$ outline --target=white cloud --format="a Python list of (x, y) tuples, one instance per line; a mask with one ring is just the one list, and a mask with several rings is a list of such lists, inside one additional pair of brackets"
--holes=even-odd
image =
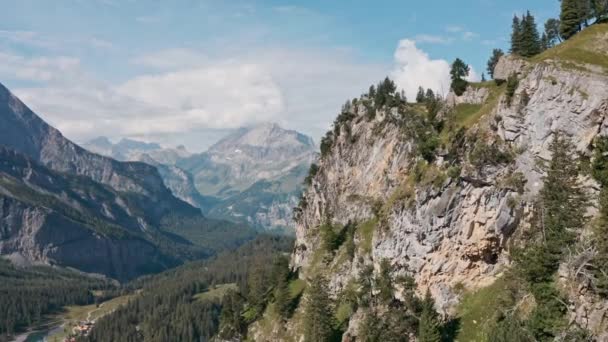
[(436, 92), (440, 94), (446, 95), (449, 90), (450, 80), (449, 76), (450, 66), (447, 61), (440, 59), (432, 60), (428, 54), (418, 48), (413, 40), (405, 39), (400, 41), (394, 55), (395, 61), (395, 66), (392, 72), (392, 76), (399, 88), (404, 90), (407, 97), (411, 100), (415, 98), (419, 86), (432, 89)]
[(424, 34), (420, 34), (415, 37), (416, 44), (417, 43), (422, 43), (443, 44), (448, 44), (452, 42), (453, 40), (452, 38), (443, 36)]
[(43, 57), (27, 58), (14, 54), (0, 51), (0, 74), (5, 79), (14, 79), (18, 80), (39, 82), (57, 80), (64, 77), (68, 73), (79, 67), (80, 63), (79, 59), (68, 57)]
[(266, 121), (275, 121), (287, 127), (300, 130), (318, 138), (329, 128), (344, 101), (361, 93), (386, 74), (386, 67), (359, 63), (351, 58), (347, 50), (317, 51), (276, 48), (225, 55), (212, 59), (205, 57), (201, 51), (180, 49), (161, 51), (134, 59), (132, 63), (153, 68), (155, 72), (141, 75), (117, 84), (102, 82), (86, 72), (76, 58), (32, 58), (0, 53), (0, 79), (35, 81), (35, 86), (22, 86), (12, 90), (37, 113), (73, 140), (83, 141), (102, 134), (111, 137), (146, 137), (172, 145), (186, 143), (194, 151), (201, 146), (193, 146), (192, 141), (207, 141), (197, 136), (213, 130), (223, 130)]
[[(429, 88), (443, 96), (447, 95), (450, 89), (450, 63), (442, 59), (431, 59), (427, 53), (417, 47), (415, 41), (409, 39), (405, 39), (400, 41), (394, 54), (395, 64), (394, 68), (391, 74), (399, 89), (404, 90), (407, 97), (410, 101), (414, 99), (420, 85), (425, 89)], [(479, 81), (481, 76), (471, 67), (467, 80), (473, 82)]]
[(188, 131), (191, 127), (226, 128), (234, 128), (256, 122), (276, 120), (283, 109), (283, 100), (280, 88), (265, 69), (256, 64), (220, 63), (197, 68), (156, 75), (141, 76), (127, 82), (118, 88), (119, 93), (155, 108), (163, 109), (168, 114), (144, 122), (132, 128), (134, 132), (141, 133), (146, 131), (169, 132)]

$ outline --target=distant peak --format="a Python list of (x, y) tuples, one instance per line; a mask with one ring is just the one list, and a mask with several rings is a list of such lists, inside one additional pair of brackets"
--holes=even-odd
[(99, 136), (88, 141), (86, 144), (105, 145), (110, 145), (112, 144), (108, 137), (104, 136)]
[(314, 149), (314, 143), (311, 138), (294, 130), (283, 129), (279, 124), (270, 122), (265, 122), (250, 126), (244, 127), (229, 135), (209, 149), (214, 151), (227, 150), (234, 151), (234, 147), (245, 146), (250, 146), (268, 148), (302, 147)]

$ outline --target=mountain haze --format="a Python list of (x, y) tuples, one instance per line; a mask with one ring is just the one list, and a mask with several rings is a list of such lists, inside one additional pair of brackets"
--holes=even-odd
[(60, 132), (47, 124), (4, 87), (0, 85), (0, 140), (2, 167), (0, 171), (0, 200), (3, 204), (0, 222), (0, 253), (31, 263), (57, 264), (121, 279), (127, 279), (141, 274), (158, 271), (175, 265), (189, 259), (209, 256), (219, 249), (227, 247), (251, 237), (253, 233), (242, 227), (206, 219), (197, 208), (175, 197), (166, 186), (155, 167), (141, 162), (121, 162), (89, 152), (65, 138)]

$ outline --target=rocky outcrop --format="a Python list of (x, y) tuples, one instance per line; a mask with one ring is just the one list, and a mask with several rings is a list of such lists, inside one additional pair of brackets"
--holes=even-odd
[(450, 92), (446, 98), (445, 102), (448, 108), (454, 107), (461, 104), (483, 104), (487, 99), (489, 95), (488, 89), (484, 87), (477, 87), (469, 86), (461, 96), (457, 96), (454, 92)]
[[(416, 141), (401, 128), (406, 124), (394, 110), (380, 109), (375, 116), (368, 115), (368, 108), (360, 103), (351, 109), (351, 119), (334, 130), (331, 150), (320, 159), (318, 172), (304, 195), (303, 203), (297, 211), (296, 244), (291, 263), (303, 279), (320, 269), (327, 270), (332, 294), (337, 296), (351, 279), (356, 278), (363, 266), (372, 264), (377, 271), (380, 261), (386, 258), (394, 268), (394, 276), (406, 273), (414, 275), (421, 292), (430, 289), (441, 312), (448, 314), (460, 298), (456, 288), (475, 289), (491, 284), (509, 263), (507, 244), (515, 230), (528, 224), (530, 203), (542, 185), (542, 173), (536, 161), (549, 158), (548, 147), (553, 132), (561, 131), (571, 136), (581, 154), (590, 154), (592, 141), (598, 134), (607, 135), (604, 118), (608, 115), (608, 76), (576, 68), (567, 68), (558, 62), (546, 61), (532, 65), (517, 58), (507, 56), (498, 63), (496, 78), (506, 78), (511, 74), (519, 75), (519, 85), (512, 97), (503, 90), (495, 96), (495, 104), (468, 130), (468, 134), (480, 136), (485, 143), (496, 147), (495, 154), (503, 148), (513, 159), (502, 164), (465, 165), (456, 173), (449, 173), (443, 154), (419, 176), (414, 176), (420, 160), (415, 155)], [(358, 224), (355, 240), (356, 250), (353, 258), (345, 258), (338, 254), (334, 260), (322, 261), (317, 257), (321, 242), (319, 227), (328, 222), (337, 225)], [(573, 301), (574, 313), (584, 307), (586, 315), (573, 314), (573, 319), (594, 331), (604, 326), (602, 308), (579, 301)], [(489, 104), (488, 92), (470, 87), (462, 98), (450, 96), (452, 106), (462, 103)], [(370, 237), (362, 231), (365, 225), (374, 227)], [(465, 154), (476, 147), (463, 146)], [(351, 335), (357, 330), (350, 327)]]
[(513, 55), (502, 56), (499, 61), (495, 67), (494, 72), (494, 80), (507, 80), (511, 75), (522, 76), (529, 64), (523, 58)]

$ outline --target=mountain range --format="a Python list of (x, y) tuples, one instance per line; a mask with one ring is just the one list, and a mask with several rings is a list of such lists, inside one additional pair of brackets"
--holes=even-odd
[(187, 260), (205, 257), (253, 237), (253, 231), (240, 225), (205, 218), (199, 209), (175, 197), (165, 185), (156, 167), (140, 162), (122, 162), (90, 152), (67, 139), (57, 130), (42, 120), (4, 86), (0, 84), (0, 204), (0, 254), (9, 256), (14, 260), (29, 264), (53, 264), (72, 267), (87, 272), (103, 274), (118, 279), (127, 279), (168, 268)]
[(302, 183), (311, 164), (316, 157), (316, 146), (311, 138), (295, 131), (283, 129), (278, 124), (266, 123), (236, 130), (209, 148), (205, 153), (190, 154), (183, 146), (175, 148), (164, 148), (157, 144), (124, 139), (113, 145), (106, 137), (98, 137), (82, 145), (93, 152), (126, 161), (140, 161), (156, 166), (166, 185), (176, 196), (189, 203), (202, 209), (204, 213), (210, 216), (249, 224), (261, 230), (270, 230), (293, 233), (292, 209), (296, 204), (302, 189)]

